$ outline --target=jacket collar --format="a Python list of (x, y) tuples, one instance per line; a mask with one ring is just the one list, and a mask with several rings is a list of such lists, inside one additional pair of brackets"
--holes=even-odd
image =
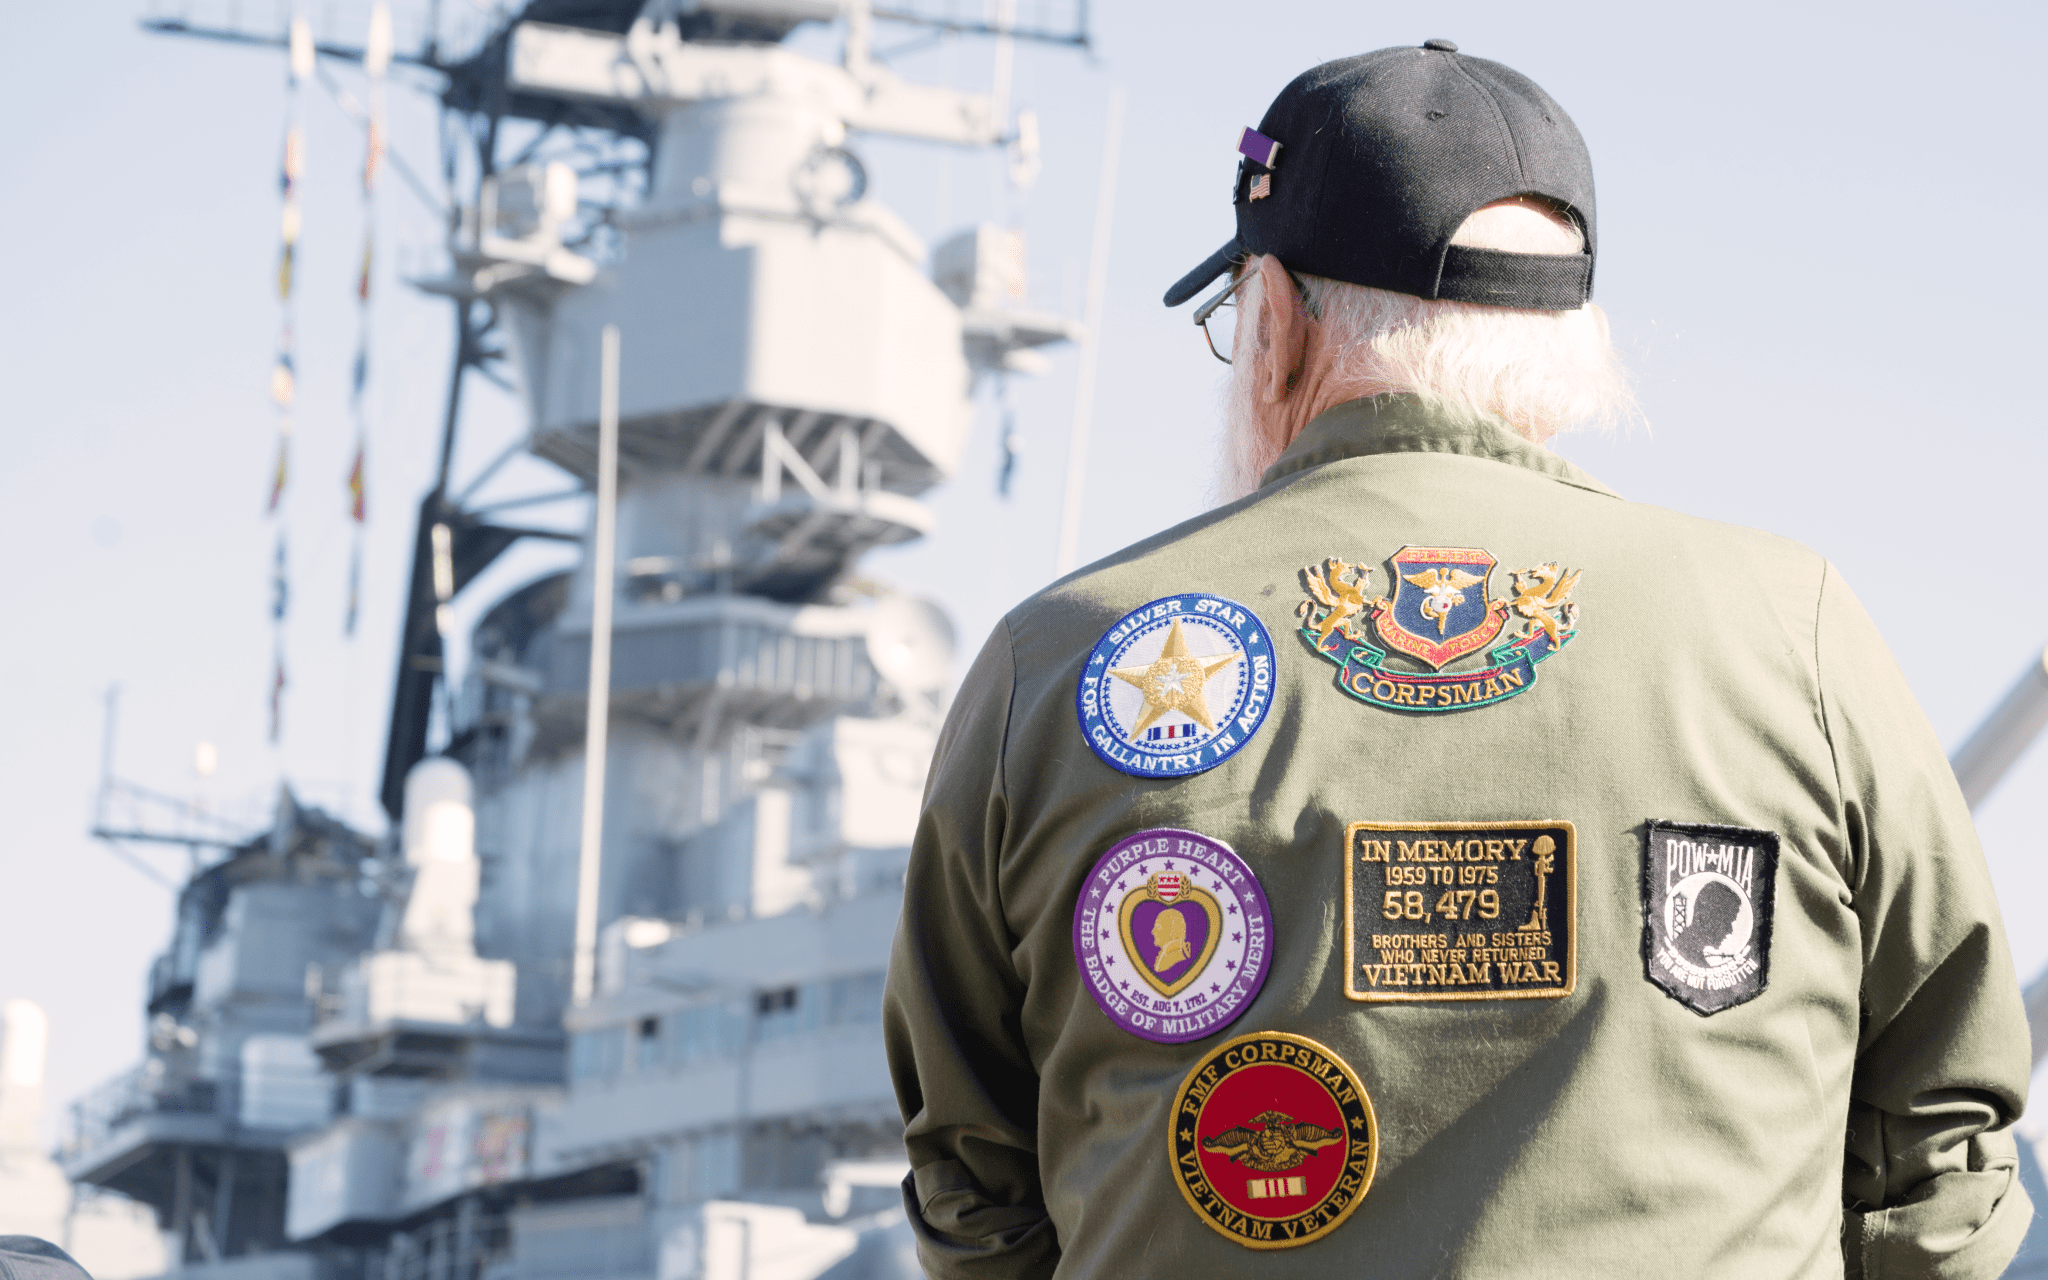
[(1516, 434), (1504, 421), (1480, 411), (1432, 404), (1413, 394), (1387, 394), (1338, 404), (1312, 420), (1260, 479), (1262, 488), (1295, 474), (1338, 460), (1381, 454), (1426, 453), (1475, 457), (1533, 471), (1569, 485), (1608, 496), (1619, 496), (1553, 452)]

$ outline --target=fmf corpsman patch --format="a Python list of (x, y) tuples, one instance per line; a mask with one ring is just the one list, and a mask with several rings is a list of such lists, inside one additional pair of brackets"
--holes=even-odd
[[(1301, 636), (1316, 652), (1340, 668), (1338, 685), (1360, 701), (1396, 710), (1442, 712), (1491, 705), (1528, 690), (1536, 680), (1535, 667), (1562, 649), (1576, 633), (1578, 607), (1570, 598), (1581, 574), (1550, 563), (1507, 573), (1512, 593), (1503, 599), (1490, 595), (1496, 558), (1479, 548), (1406, 546), (1388, 559), (1393, 595), (1369, 597), (1372, 566), (1332, 558), (1302, 571), (1309, 598), (1297, 605)], [(1485, 661), (1475, 668), (1445, 671), (1445, 666), (1484, 651)], [(1425, 673), (1389, 663), (1395, 653), (1429, 668)]]
[(1370, 1100), (1354, 1071), (1333, 1052), (1313, 1039), (1266, 1030), (1235, 1038), (1207, 1053), (1186, 1076), (1175, 1097), (1168, 1132), (1169, 1155), (1180, 1191), (1194, 1212), (1215, 1231), (1250, 1249), (1277, 1249), (1310, 1243), (1337, 1228), (1356, 1208), (1371, 1186), (1378, 1157), (1377, 1119)]
[(1272, 703), (1274, 665), (1269, 634), (1254, 612), (1236, 602), (1204, 593), (1185, 593), (1156, 600), (1124, 616), (1093, 646), (1076, 689), (1077, 710), (1084, 735), (1100, 759), (1123, 772), (1143, 777), (1176, 777), (1205, 772), (1237, 753), (1262, 724)]
[(1083, 886), (1073, 915), (1074, 951), (1080, 972), (1098, 1006), (1115, 1023), (1132, 1034), (1161, 1043), (1181, 1043), (1213, 1034), (1235, 1020), (1257, 995), (1265, 979), (1271, 951), (1271, 913), (1256, 875), (1225, 843), (1192, 831), (1154, 828), (1123, 838), (1102, 855)]
[(1345, 993), (1366, 1003), (1553, 998), (1569, 995), (1575, 987), (1576, 832), (1568, 820), (1520, 822), (1354, 822), (1347, 827), (1345, 945), (1348, 960)]
[(1773, 832), (1715, 825), (1690, 825), (1653, 821), (1647, 824), (1642, 887), (1644, 914), (1643, 952), (1647, 979), (1694, 1012), (1705, 1017), (1755, 998), (1766, 989), (1779, 838)]

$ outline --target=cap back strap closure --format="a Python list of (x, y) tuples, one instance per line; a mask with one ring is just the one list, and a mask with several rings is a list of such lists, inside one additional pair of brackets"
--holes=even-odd
[(1586, 253), (1564, 255), (1516, 253), (1453, 244), (1447, 248), (1435, 295), (1439, 299), (1478, 304), (1558, 311), (1577, 310), (1590, 298), (1593, 259)]

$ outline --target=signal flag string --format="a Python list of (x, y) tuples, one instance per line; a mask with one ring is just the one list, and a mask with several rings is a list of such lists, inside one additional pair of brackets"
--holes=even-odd
[(351, 377), (351, 407), (355, 428), (355, 442), (346, 483), (352, 537), (343, 635), (354, 636), (360, 610), (363, 549), (367, 511), (367, 480), (366, 471), (368, 420), (365, 392), (369, 374), (373, 278), (375, 258), (375, 193), (386, 146), (384, 78), (392, 53), (392, 25), (388, 5), (380, 1), (372, 8), (363, 64), (369, 80), (364, 160), (361, 176), (363, 219), (363, 245), (356, 290), (358, 314), (358, 338)]
[(270, 691), (269, 741), (275, 746), (282, 738), (284, 693), (287, 685), (285, 661), (285, 628), (289, 605), (284, 500), (289, 486), (292, 416), (296, 393), (296, 369), (293, 304), (297, 250), (302, 227), (300, 188), (305, 166), (305, 138), (299, 110), (300, 84), (314, 72), (315, 51), (310, 28), (302, 15), (293, 14), (288, 39), (286, 126), (280, 170), (281, 212), (281, 241), (276, 280), (280, 307), (280, 335), (269, 387), (277, 413), (277, 452), (267, 510), (274, 523), (275, 541), (272, 570), (271, 610), (273, 629), (274, 668)]

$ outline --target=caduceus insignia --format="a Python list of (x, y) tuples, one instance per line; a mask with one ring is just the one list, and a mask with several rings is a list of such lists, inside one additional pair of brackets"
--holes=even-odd
[(1204, 1150), (1227, 1156), (1232, 1162), (1260, 1172), (1278, 1172), (1296, 1167), (1317, 1151), (1343, 1140), (1344, 1134), (1307, 1122), (1296, 1122), (1289, 1116), (1276, 1110), (1268, 1110), (1254, 1117), (1252, 1123), (1264, 1126), (1254, 1129), (1239, 1125), (1213, 1137), (1201, 1139)]
[(1450, 612), (1465, 601), (1463, 589), (1484, 583), (1485, 576), (1447, 567), (1437, 567), (1420, 573), (1404, 576), (1404, 580), (1422, 590), (1426, 596), (1420, 608), (1422, 615), (1437, 624), (1440, 636), (1444, 635)]

